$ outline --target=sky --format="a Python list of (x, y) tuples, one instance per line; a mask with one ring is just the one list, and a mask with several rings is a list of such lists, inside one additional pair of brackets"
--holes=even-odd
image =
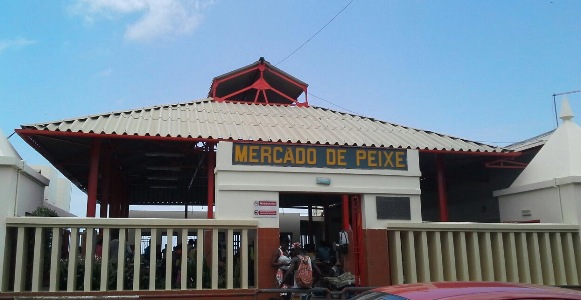
[[(499, 146), (521, 141), (552, 130), (557, 126), (553, 94), (581, 90), (581, 1), (537, 0), (480, 1), (466, 0), (415, 1), (407, 0), (236, 1), (232, 0), (90, 0), (18, 1), (0, 0), (0, 129), (8, 137), (20, 126), (164, 104), (188, 102), (206, 98), (213, 78), (256, 61), (261, 57), (309, 85), (309, 104), (352, 113), (406, 126)], [(44, 158), (15, 134), (8, 139), (28, 164), (48, 164)], [(72, 211), (84, 217), (86, 196), (76, 189), (73, 193)], [(581, 92), (567, 95), (573, 111), (581, 115), (581, 96)], [(564, 96), (556, 96), (556, 106), (558, 111)]]

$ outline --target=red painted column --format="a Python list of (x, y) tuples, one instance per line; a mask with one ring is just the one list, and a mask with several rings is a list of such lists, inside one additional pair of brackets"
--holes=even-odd
[(213, 219), (214, 217), (213, 213), (214, 203), (215, 180), (214, 171), (216, 164), (216, 155), (214, 151), (214, 144), (208, 142), (208, 159), (207, 163), (208, 167), (208, 197), (207, 201), (208, 205), (207, 219)]
[(111, 196), (112, 176), (112, 165), (113, 163), (111, 158), (111, 154), (109, 149), (105, 149), (104, 162), (103, 172), (102, 187), (102, 194), (100, 208), (100, 218), (108, 218), (108, 205), (110, 201)]
[(350, 229), (349, 220), (349, 199), (347, 194), (346, 194), (342, 196), (342, 209), (343, 229), (347, 231), (348, 230)]
[(437, 175), (438, 195), (439, 199), (440, 217), (440, 222), (447, 222), (448, 220), (447, 199), (446, 186), (445, 173), (443, 157), (439, 154), (435, 154), (437, 170)]
[(86, 216), (94, 218), (96, 213), (96, 204), (97, 196), (98, 180), (99, 158), (101, 143), (101, 139), (94, 139), (92, 144), (91, 151), (91, 158), (88, 183), (88, 188), (87, 195), (88, 193), (87, 209)]
[(351, 199), (352, 230), (351, 243), (350, 247), (353, 252), (352, 256), (354, 264), (354, 274), (356, 277), (356, 285), (359, 286), (365, 285), (367, 281), (366, 278), (366, 267), (365, 260), (364, 256), (365, 250), (363, 239), (362, 209), (362, 201), (360, 196), (353, 196)]

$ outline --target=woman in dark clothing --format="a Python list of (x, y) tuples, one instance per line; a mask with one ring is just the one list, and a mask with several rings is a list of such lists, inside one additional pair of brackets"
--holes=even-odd
[[(271, 265), (278, 269), (275, 276), (276, 280), (276, 286), (282, 288), (288, 288), (292, 287), (294, 283), (292, 278), (283, 281), (285, 274), (288, 270), (290, 263), (291, 259), (288, 250), (288, 246), (289, 242), (285, 239), (281, 239), (279, 248), (272, 254), (271, 261)], [(281, 299), (285, 300), (290, 297), (290, 293), (281, 293)]]
[[(291, 262), (288, 270), (284, 276), (283, 282), (286, 282), (292, 280), (293, 282), (292, 288), (305, 288), (297, 285), (294, 274), (298, 268), (303, 259), (307, 259), (310, 264), (314, 284), (322, 275), (320, 270), (314, 262), (314, 261), (310, 259), (304, 250), (299, 243), (293, 243), (291, 251)], [(293, 293), (293, 299), (299, 299), (304, 296), (306, 296), (306, 293)], [(307, 288), (313, 288), (312, 287), (305, 287)]]

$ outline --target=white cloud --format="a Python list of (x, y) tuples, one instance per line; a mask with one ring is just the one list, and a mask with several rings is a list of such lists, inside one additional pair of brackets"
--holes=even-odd
[(1, 53), (5, 50), (11, 48), (20, 48), (31, 45), (36, 44), (36, 41), (23, 38), (17, 38), (19, 39), (4, 40), (0, 40), (0, 53)]
[(213, 2), (207, 0), (203, 3), (198, 0), (77, 0), (71, 8), (71, 11), (84, 17), (85, 21), (92, 23), (99, 18), (111, 19), (117, 16), (134, 15), (138, 15), (139, 19), (132, 23), (128, 24), (125, 33), (125, 39), (132, 41), (149, 41), (168, 36), (175, 35), (184, 35), (193, 32), (201, 23), (203, 19), (201, 12), (207, 6)]

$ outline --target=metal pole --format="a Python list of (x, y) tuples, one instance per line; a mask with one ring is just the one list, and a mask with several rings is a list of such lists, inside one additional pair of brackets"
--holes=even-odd
[(554, 97), (558, 96), (571, 94), (580, 93), (581, 91), (581, 90), (573, 90), (575, 91), (571, 91), (559, 93), (555, 93), (551, 96), (553, 96), (553, 101), (554, 111), (556, 123), (556, 127), (558, 127), (558, 118), (556, 104), (556, 98)]

